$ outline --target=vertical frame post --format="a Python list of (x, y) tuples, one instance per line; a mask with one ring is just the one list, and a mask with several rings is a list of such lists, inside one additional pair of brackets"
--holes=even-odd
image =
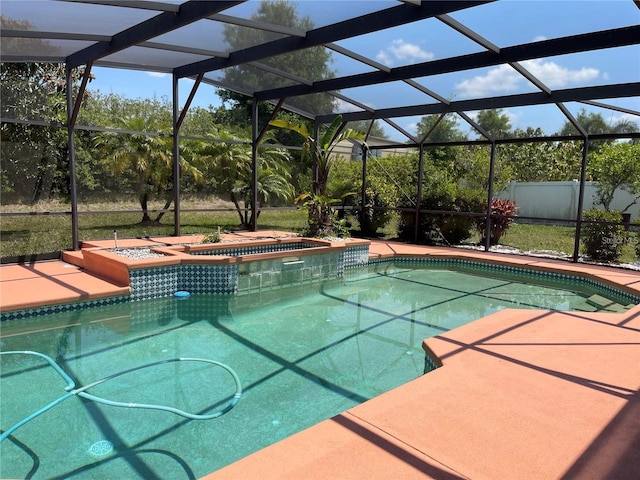
[(417, 194), (415, 214), (414, 239), (414, 243), (417, 244), (419, 236), (421, 207), (422, 192), (422, 188), (424, 171), (424, 144), (421, 143), (419, 146), (419, 160)]
[(181, 196), (180, 191), (180, 160), (179, 137), (179, 92), (178, 85), (179, 79), (174, 73), (172, 77), (172, 104), (173, 108), (172, 129), (173, 151), (172, 149), (173, 171), (173, 186), (174, 208), (174, 236), (181, 236), (180, 213), (180, 200)]
[(582, 219), (584, 204), (584, 197), (586, 178), (586, 170), (589, 145), (588, 135), (584, 137), (583, 143), (582, 160), (581, 165), (580, 180), (578, 204), (577, 209), (576, 228), (574, 240), (574, 249), (572, 259), (573, 262), (577, 262), (579, 257), (580, 238), (581, 236)]
[[(73, 98), (73, 86), (71, 68), (67, 65), (65, 69), (66, 92), (67, 110), (67, 132), (69, 156), (69, 172), (70, 186), (71, 208), (72, 236), (72, 246), (73, 250), (79, 250), (80, 246), (79, 237), (78, 207), (77, 188), (76, 160), (75, 145), (74, 105)], [(82, 93), (81, 91), (76, 102), (80, 102), (82, 98)]]
[(484, 244), (485, 251), (490, 251), (491, 242), (491, 222), (492, 224), (491, 216), (492, 208), (491, 208), (493, 197), (493, 188), (495, 173), (495, 160), (496, 144), (493, 140), (491, 144), (490, 163), (487, 196), (487, 208), (485, 220), (485, 246)]
[(251, 207), (252, 205), (250, 225), (251, 231), (257, 231), (258, 227), (257, 223), (258, 195), (258, 170), (259, 166), (258, 157), (259, 121), (259, 113), (258, 109), (259, 103), (255, 97), (252, 100), (252, 141), (251, 145), (252, 167), (251, 194)]
[(360, 229), (362, 234), (364, 232), (365, 218), (366, 213), (365, 209), (366, 201), (367, 177), (367, 167), (368, 155), (369, 151), (365, 143), (362, 146), (362, 181), (361, 194), (360, 217)]

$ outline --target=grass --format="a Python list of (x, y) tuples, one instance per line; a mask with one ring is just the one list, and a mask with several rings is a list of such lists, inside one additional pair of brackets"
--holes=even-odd
[[(49, 253), (72, 249), (72, 228), (70, 215), (51, 215), (2, 217), (0, 225), (0, 257), (9, 257)], [(172, 212), (165, 214), (159, 226), (140, 225), (142, 214), (137, 203), (119, 202), (115, 204), (104, 203), (78, 206), (80, 212), (107, 210), (121, 210), (117, 213), (80, 214), (79, 221), (79, 241), (113, 239), (115, 231), (119, 239), (149, 236), (170, 236), (174, 234), (174, 220)], [(222, 231), (236, 231), (241, 221), (235, 210), (210, 212), (182, 212), (180, 233), (185, 235), (192, 234), (207, 234), (217, 232), (219, 227)], [(259, 229), (280, 230), (301, 232), (306, 225), (306, 212), (299, 210), (279, 210), (277, 211), (263, 211), (258, 219)], [(47, 212), (67, 212), (70, 207), (53, 202), (39, 204), (35, 207), (14, 205), (2, 207), (2, 211), (27, 213), (32, 211)], [(183, 210), (199, 208), (233, 208), (230, 203), (220, 203), (204, 205), (200, 202), (186, 201), (181, 204)], [(159, 209), (163, 206), (152, 204), (149, 209)]]
[[(2, 217), (0, 227), (0, 257), (10, 257), (55, 252), (72, 248), (70, 215), (13, 216)], [(98, 213), (79, 216), (79, 237), (81, 241), (92, 240), (112, 239), (116, 231), (119, 239), (149, 236), (170, 236), (174, 234), (173, 212), (164, 215), (160, 226), (144, 226), (139, 224), (142, 215), (137, 204), (132, 202), (118, 202), (117, 204), (103, 203), (79, 206), (79, 211), (121, 210), (117, 213)], [(501, 240), (501, 244), (511, 246), (524, 251), (536, 251), (547, 250), (572, 255), (575, 229), (571, 227), (536, 225), (514, 223)], [(181, 234), (207, 234), (217, 232), (219, 227), (222, 231), (237, 231), (240, 220), (230, 203), (217, 200), (213, 203), (187, 199), (182, 202)], [(306, 226), (306, 212), (302, 210), (270, 210), (261, 212), (258, 221), (260, 230), (280, 230), (301, 233)], [(14, 205), (1, 207), (4, 212), (61, 212), (68, 211), (70, 207), (52, 202), (30, 207)], [(633, 240), (624, 246), (620, 261), (625, 264), (638, 261), (634, 250), (637, 234), (632, 236)], [(379, 232), (381, 238), (391, 239), (396, 237), (397, 220), (393, 220), (390, 224)], [(196, 208), (223, 208), (228, 210), (212, 212), (184, 212)], [(162, 205), (149, 205), (153, 209), (160, 209)], [(472, 243), (479, 238), (471, 238)]]

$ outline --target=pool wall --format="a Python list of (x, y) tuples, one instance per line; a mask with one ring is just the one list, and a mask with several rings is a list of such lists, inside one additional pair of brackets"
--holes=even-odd
[[(522, 280), (537, 280), (560, 287), (588, 288), (598, 294), (605, 295), (623, 304), (640, 304), (640, 295), (634, 292), (623, 290), (619, 284), (607, 284), (601, 279), (592, 278), (575, 273), (566, 273), (562, 271), (556, 271), (545, 268), (535, 268), (531, 266), (516, 265), (476, 260), (466, 258), (442, 257), (397, 256), (392, 259), (396, 265), (425, 266), (441, 268), (451, 268), (464, 272), (480, 274), (503, 275)], [(389, 259), (377, 259), (370, 262), (371, 264), (388, 262)]]
[(87, 249), (84, 253), (85, 269), (103, 278), (131, 288), (131, 299), (135, 301), (172, 295), (177, 291), (186, 291), (196, 294), (240, 294), (333, 278), (343, 275), (344, 269), (368, 264), (369, 258), (369, 242), (365, 240), (350, 240), (338, 242), (299, 238), (264, 241), (240, 242), (224, 244), (203, 244), (179, 246), (164, 246), (153, 248), (153, 252), (164, 256), (138, 260), (129, 259), (105, 249)]
[[(128, 302), (135, 300), (172, 296), (177, 290), (187, 290), (193, 293), (213, 291), (217, 288), (219, 292), (240, 294), (276, 288), (290, 284), (318, 280), (340, 274), (347, 268), (368, 264), (395, 262), (399, 264), (461, 268), (476, 272), (507, 273), (521, 275), (532, 275), (547, 279), (553, 278), (561, 282), (568, 280), (589, 285), (604, 294), (622, 295), (622, 302), (640, 304), (640, 292), (631, 285), (627, 287), (618, 281), (617, 275), (611, 276), (611, 269), (603, 269), (607, 274), (591, 274), (575, 271), (575, 265), (551, 264), (544, 262), (540, 268), (518, 261), (507, 261), (503, 258), (480, 259), (450, 251), (435, 251), (429, 254), (399, 253), (396, 248), (383, 253), (374, 252), (370, 260), (370, 241), (351, 240), (328, 255), (336, 254), (337, 267), (323, 267), (323, 258), (316, 256), (322, 254), (324, 247), (305, 249), (305, 256), (310, 255), (302, 264), (290, 251), (240, 255), (239, 257), (184, 254), (184, 247), (170, 247), (166, 245), (153, 249), (162, 252), (167, 250), (171, 253), (155, 259), (133, 260), (109, 252), (107, 248), (91, 248), (83, 250), (84, 270), (121, 286), (129, 286), (131, 295), (117, 295), (101, 298), (22, 309), (4, 310), (0, 312), (0, 321), (11, 320), (94, 307)], [(331, 246), (336, 246), (335, 242), (326, 242)]]

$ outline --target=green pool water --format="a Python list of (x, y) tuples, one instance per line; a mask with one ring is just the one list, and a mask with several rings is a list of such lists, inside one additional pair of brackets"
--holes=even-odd
[[(423, 374), (426, 365), (421, 341), (505, 308), (539, 308), (565, 310), (598, 309), (586, 301), (597, 292), (583, 288), (557, 289), (560, 280), (546, 286), (520, 275), (514, 278), (503, 273), (495, 278), (441, 268), (430, 268), (388, 263), (348, 270), (340, 279), (240, 296), (193, 295), (185, 300), (170, 297), (4, 322), (0, 332), (1, 351), (32, 350), (48, 355), (80, 386), (140, 365), (178, 357), (207, 358), (232, 367), (242, 382), (243, 396), (233, 409), (216, 420), (189, 420), (165, 411), (110, 407), (74, 395), (19, 428), (0, 445), (0, 478), (189, 479), (201, 477), (249, 454)], [(171, 362), (127, 373), (88, 390), (91, 394), (116, 401), (161, 404), (198, 414), (212, 413), (228, 403), (235, 391), (234, 379), (217, 365), (194, 362)], [(0, 424), (3, 431), (66, 393), (64, 380), (41, 358), (24, 355), (1, 355)]]

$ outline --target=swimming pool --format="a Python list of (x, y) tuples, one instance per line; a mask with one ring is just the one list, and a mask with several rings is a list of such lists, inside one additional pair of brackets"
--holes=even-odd
[[(407, 261), (381, 263), (346, 271), (344, 278), (240, 296), (220, 295), (194, 295), (184, 301), (171, 297), (6, 322), (2, 325), (2, 350), (37, 350), (53, 358), (79, 384), (86, 385), (102, 377), (140, 365), (176, 357), (198, 357), (220, 361), (234, 369), (243, 383), (243, 397), (232, 411), (214, 420), (192, 421), (164, 412), (114, 408), (73, 397), (23, 426), (0, 445), (1, 477), (64, 478), (197, 478), (265, 446), (421, 375), (425, 368), (422, 340), (504, 308), (597, 309), (587, 301), (595, 294), (608, 295), (594, 286), (576, 283), (575, 288), (558, 290), (535, 284), (519, 272), (500, 271), (492, 278), (483, 277), (487, 272), (472, 265), (459, 266), (469, 271), (461, 274), (445, 263), (427, 266)], [(117, 400), (168, 404), (194, 412), (214, 411), (234, 394), (233, 380), (213, 367), (170, 363), (103, 383), (92, 393)], [(4, 429), (64, 393), (64, 383), (48, 365), (37, 359), (2, 356), (1, 417)], [(566, 278), (535, 278), (543, 283), (567, 284)], [(620, 304), (630, 300), (622, 294), (610, 301)]]

